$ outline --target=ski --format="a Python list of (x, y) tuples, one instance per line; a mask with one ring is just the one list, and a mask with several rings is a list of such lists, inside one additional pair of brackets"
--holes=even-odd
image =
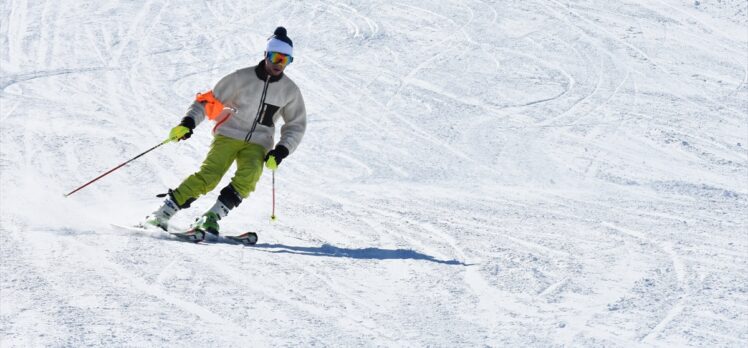
[(184, 232), (168, 232), (172, 235), (182, 240), (198, 243), (202, 242), (213, 243), (242, 244), (248, 246), (254, 245), (257, 243), (258, 239), (257, 233), (253, 232), (246, 232), (239, 235), (228, 235), (226, 236), (218, 234), (218, 235), (199, 229), (192, 229)]
[(248, 246), (254, 245), (258, 242), (258, 237), (257, 233), (253, 232), (245, 232), (245, 233), (235, 236), (226, 236), (228, 239), (236, 241)]
[(170, 228), (169, 232), (156, 228), (150, 228), (142, 226), (128, 226), (111, 224), (113, 227), (150, 236), (160, 237), (164, 237), (168, 239), (176, 240), (193, 243), (212, 243), (239, 244), (247, 246), (251, 246), (256, 244), (258, 240), (258, 236), (256, 232), (247, 232), (237, 235), (217, 235), (203, 231), (199, 229), (180, 230), (176, 228)]
[(169, 232), (171, 235), (176, 237), (181, 240), (186, 241), (197, 243), (205, 241), (206, 232), (199, 230), (189, 230), (182, 232)]

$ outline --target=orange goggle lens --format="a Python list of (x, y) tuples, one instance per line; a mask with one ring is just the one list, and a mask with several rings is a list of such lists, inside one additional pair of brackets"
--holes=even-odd
[(293, 58), (292, 56), (277, 52), (268, 52), (267, 54), (268, 58), (273, 64), (280, 65), (284, 65), (284, 66), (289, 64), (293, 62)]

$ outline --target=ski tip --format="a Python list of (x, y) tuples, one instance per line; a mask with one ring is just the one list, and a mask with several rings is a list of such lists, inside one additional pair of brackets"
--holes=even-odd
[(251, 246), (256, 244), (258, 240), (258, 236), (257, 233), (253, 232), (246, 232), (236, 236), (226, 236), (226, 238), (232, 241), (240, 243), (246, 246)]

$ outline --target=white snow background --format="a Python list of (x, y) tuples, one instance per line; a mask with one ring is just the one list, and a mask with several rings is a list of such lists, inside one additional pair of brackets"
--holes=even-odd
[[(615, 347), (660, 346), (746, 347), (748, 337), (748, 4), (743, 0), (406, 1), (55, 1), (7, 0), (0, 5), (1, 137), (0, 347), (85, 346), (246, 347), (250, 346)], [(112, 227), (137, 223), (162, 202), (155, 197), (197, 170), (209, 148), (211, 123), (202, 124), (190, 140), (161, 147), (66, 199), (62, 195), (163, 140), (198, 92), (209, 90), (220, 77), (260, 61), (266, 40), (277, 25), (287, 26), (297, 56), (286, 72), (301, 87), (308, 111), (308, 131), (299, 149), (282, 163), (276, 175), (278, 221), (271, 224), (271, 175), (267, 170), (254, 193), (221, 224), (225, 234), (259, 230), (260, 242), (254, 247), (219, 244), (196, 245)], [(213, 203), (218, 193), (212, 192), (173, 219), (184, 227)]]

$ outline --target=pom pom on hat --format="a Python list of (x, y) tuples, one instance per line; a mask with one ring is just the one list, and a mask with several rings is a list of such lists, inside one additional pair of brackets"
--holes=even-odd
[(287, 32), (286, 28), (280, 26), (275, 29), (273, 36), (271, 36), (267, 42), (266, 52), (277, 52), (293, 56), (293, 43), (291, 39), (287, 36)]
[(285, 37), (287, 37), (287, 32), (286, 28), (280, 26), (276, 28), (274, 32), (274, 36)]

